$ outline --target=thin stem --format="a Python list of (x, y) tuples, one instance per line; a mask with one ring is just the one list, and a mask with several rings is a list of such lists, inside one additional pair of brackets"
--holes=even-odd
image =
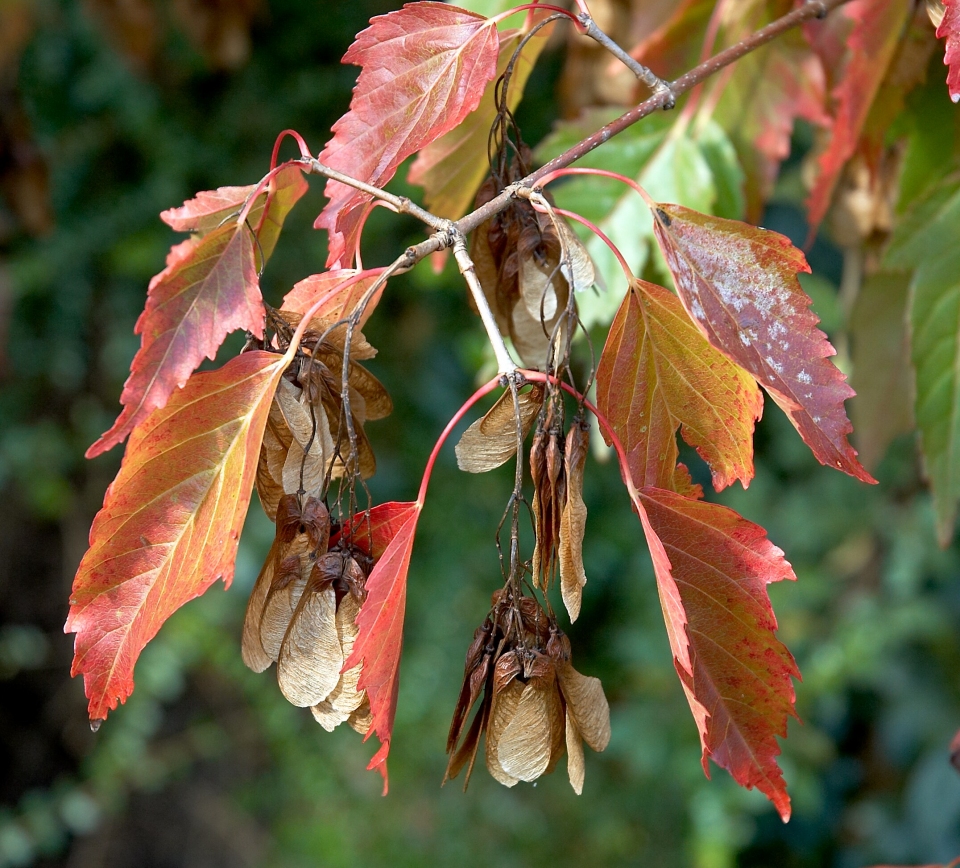
[(398, 196), (373, 185), (351, 177), (327, 166), (311, 156), (303, 158), (298, 161), (307, 171), (354, 188), (384, 202), (398, 213), (412, 215), (435, 230), (443, 230), (449, 225), (449, 221), (434, 214), (419, 206), (407, 197)]
[(513, 15), (526, 10), (533, 12), (544, 10), (560, 14), (570, 19), (576, 24), (580, 24), (579, 18), (569, 10), (565, 8), (545, 3), (534, 2), (519, 5), (511, 8), (489, 19), (490, 22), (498, 23)]
[(308, 160), (311, 156), (310, 151), (304, 139), (296, 130), (290, 129), (286, 129), (279, 134), (275, 142), (271, 159), (271, 169), (276, 168), (279, 149), (282, 143), (287, 136), (294, 138), (298, 145), (302, 157)]
[(561, 208), (554, 208), (554, 212), (563, 216), (569, 219), (575, 220), (583, 225), (606, 244), (616, 258), (622, 269), (628, 283), (632, 282), (635, 278), (629, 266), (620, 250), (605, 233), (601, 230), (595, 224), (578, 214)]
[(664, 108), (672, 108), (676, 97), (671, 93), (670, 86), (656, 75), (648, 68), (640, 63), (597, 26), (589, 11), (581, 4), (584, 11), (577, 16), (578, 21), (584, 29), (585, 35), (591, 38), (622, 63), (645, 85), (655, 93), (666, 93), (671, 97), (671, 101), (664, 104)]
[(440, 451), (446, 440), (454, 428), (468, 411), (482, 398), (502, 384), (502, 377), (497, 376), (479, 388), (461, 407), (448, 422), (435, 444), (428, 458), (425, 468), (417, 498), (417, 504), (423, 505), (433, 468)]
[(612, 426), (606, 418), (593, 403), (586, 399), (584, 395), (568, 384), (551, 375), (536, 371), (521, 369), (517, 372), (531, 382), (553, 383), (578, 400), (579, 404), (585, 407), (597, 418), (598, 422), (605, 432), (610, 443), (617, 453), (623, 479), (632, 500), (638, 501), (639, 493), (629, 473), (629, 466), (625, 450)]
[(510, 375), (516, 370), (517, 366), (509, 354), (475, 270), (474, 264), (468, 253), (463, 235), (458, 235), (454, 242), (453, 251), (460, 270), (467, 284), (480, 315), (497, 360), (499, 373), (503, 375)]

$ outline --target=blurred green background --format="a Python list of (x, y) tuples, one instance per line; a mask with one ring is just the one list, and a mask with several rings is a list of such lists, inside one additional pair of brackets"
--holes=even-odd
[[(458, 866), (849, 866), (946, 861), (960, 854), (960, 778), (947, 761), (949, 739), (960, 724), (960, 560), (957, 547), (938, 551), (910, 437), (895, 443), (871, 488), (819, 466), (772, 402), (759, 428), (757, 480), (719, 498), (764, 527), (794, 565), (799, 582), (770, 589), (785, 640), (805, 678), (797, 687), (802, 726), (791, 724), (782, 759), (795, 814), (785, 827), (762, 796), (739, 789), (722, 769), (704, 779), (696, 730), (671, 662), (648, 555), (614, 465), (592, 462), (587, 475), (587, 584), (582, 618), (570, 629), (578, 670), (601, 676), (612, 708), (613, 739), (606, 753), (588, 756), (585, 794), (575, 797), (562, 773), (507, 791), (479, 769), (465, 795), (455, 783), (441, 790), (446, 730), (459, 688), (465, 650), (500, 580), (494, 537), (513, 471), (464, 478), (447, 447), (435, 472), (411, 567), (399, 710), (390, 761), (391, 795), (381, 799), (379, 776), (363, 770), (375, 747), (344, 727), (331, 735), (283, 700), (271, 675), (254, 676), (239, 660), (239, 631), (247, 596), (271, 540), (272, 525), (252, 507), (232, 589), (217, 586), (175, 615), (141, 656), (134, 696), (94, 736), (87, 723), (81, 682), (68, 679), (73, 640), (62, 633), (71, 582), (94, 514), (119, 463), (119, 451), (87, 463), (82, 451), (115, 419), (122, 382), (139, 341), (132, 331), (147, 285), (175, 237), (156, 215), (203, 189), (256, 182), (265, 172), (276, 133), (295, 126), (317, 153), (348, 102), (356, 71), (338, 59), (370, 17), (396, 5), (386, 0), (328, 4), (290, 0), (34, 0), (0, 0), (0, 690), (0, 866)], [(368, 428), (381, 468), (370, 486), (376, 500), (413, 499), (425, 459), (441, 427), (472, 390), (486, 357), (482, 335), (452, 269), (437, 277), (426, 264), (392, 284), (366, 332), (381, 354), (370, 366), (395, 397), (395, 415)], [(317, 182), (292, 214), (263, 282), (274, 304), (295, 281), (324, 267), (325, 237), (310, 227), (324, 200)], [(537, 68), (520, 121), (531, 143), (549, 133), (563, 53), (554, 52)], [(831, 335), (842, 338), (838, 253), (822, 242), (812, 251), (817, 309)], [(414, 222), (377, 211), (363, 243), (366, 264), (385, 264), (422, 235)], [(795, 164), (764, 224), (804, 239)]]

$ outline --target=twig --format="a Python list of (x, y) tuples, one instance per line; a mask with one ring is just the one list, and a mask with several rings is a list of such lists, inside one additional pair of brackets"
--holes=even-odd
[(465, 236), (505, 209), (521, 188), (535, 188), (541, 179), (560, 169), (564, 169), (613, 137), (657, 110), (673, 108), (676, 99), (706, 79), (785, 32), (811, 20), (821, 18), (850, 0), (807, 0), (804, 4), (741, 41), (701, 63), (673, 82), (665, 83), (628, 55), (598, 28), (585, 10), (577, 18), (588, 34), (627, 64), (643, 82), (655, 90), (650, 97), (527, 176), (508, 186), (491, 200), (455, 222), (444, 219), (413, 203), (409, 198), (398, 196), (332, 169), (312, 157), (304, 157), (298, 161), (307, 171), (358, 189), (386, 203), (399, 213), (410, 214), (435, 230), (432, 236), (404, 251), (402, 265), (390, 266), (394, 274), (407, 270), (432, 253), (451, 247), (476, 303), (496, 356), (501, 374), (510, 374), (517, 369), (506, 347), (466, 249)]
[(668, 89), (657, 92), (644, 101), (516, 183), (507, 187), (498, 195), (479, 208), (457, 221), (455, 225), (460, 232), (468, 233), (505, 208), (519, 187), (533, 187), (543, 177), (558, 169), (567, 167), (614, 136), (655, 111), (670, 106), (672, 97), (679, 97), (710, 76), (789, 30), (811, 20), (822, 17), (850, 0), (813, 0), (785, 15), (733, 46), (708, 59), (668, 85)]
[(584, 29), (584, 34), (593, 39), (606, 50), (631, 70), (640, 81), (655, 93), (667, 93), (672, 98), (662, 106), (666, 109), (672, 108), (675, 103), (675, 96), (670, 89), (670, 85), (658, 77), (648, 68), (641, 64), (598, 27), (589, 12), (583, 12), (578, 15), (577, 19)]
[(435, 230), (440, 231), (446, 228), (449, 221), (430, 212), (415, 203), (407, 197), (398, 196), (375, 186), (351, 177), (327, 166), (313, 157), (295, 160), (311, 173), (325, 177), (364, 192), (384, 202), (390, 206), (398, 213), (412, 215)]
[(466, 248), (465, 238), (462, 233), (457, 233), (453, 245), (453, 251), (460, 270), (466, 282), (477, 307), (497, 359), (499, 374), (511, 376), (517, 368), (506, 347), (475, 270), (474, 264)]

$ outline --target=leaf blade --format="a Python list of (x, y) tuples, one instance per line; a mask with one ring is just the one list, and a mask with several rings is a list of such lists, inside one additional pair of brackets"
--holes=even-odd
[(254, 245), (249, 230), (244, 226), (225, 224), (197, 240), (191, 239), (173, 248), (167, 260), (167, 267), (151, 281), (146, 306), (134, 329), (141, 335), (141, 346), (134, 358), (129, 376), (121, 393), (122, 412), (112, 427), (87, 450), (86, 458), (96, 457), (119, 443), (153, 411), (164, 406), (176, 389), (182, 388), (204, 358), (213, 358), (226, 335), (237, 329), (245, 329), (262, 338), (265, 313), (254, 258)]
[[(468, 211), (477, 191), (489, 170), (488, 157), (488, 136), (497, 112), (494, 98), (495, 82), (504, 72), (523, 34), (519, 31), (503, 31), (499, 37), (499, 55), (494, 77), (487, 86), (477, 108), (456, 127), (421, 149), (408, 174), (408, 182), (424, 187), (424, 206), (439, 216), (456, 221)], [(510, 81), (508, 104), (510, 111), (515, 111), (522, 98), (525, 85), (541, 52), (548, 42), (548, 35), (539, 34), (528, 43), (515, 65)]]
[(960, 102), (960, 2), (956, 0), (944, 0), (944, 15), (936, 32), (937, 37), (945, 40), (945, 49), (944, 64), (949, 67), (947, 79), (948, 90), (953, 103)]
[[(362, 66), (349, 111), (333, 125), (334, 136), (319, 156), (323, 164), (378, 187), (387, 184), (402, 161), (458, 125), (479, 104), (485, 86), (495, 75), (500, 42), (494, 20), (440, 2), (417, 2), (373, 19), (348, 50), (342, 61)], [(357, 250), (359, 231), (370, 196), (333, 180), (324, 188), (329, 201), (314, 225), (329, 232), (328, 266), (351, 264)]]
[(378, 770), (384, 779), (384, 795), (388, 789), (387, 760), (389, 752), (399, 685), (399, 668), (402, 646), (407, 576), (416, 528), (422, 506), (420, 502), (381, 504), (360, 517), (349, 530), (355, 543), (376, 558), (376, 563), (366, 582), (367, 597), (357, 618), (358, 635), (351, 654), (344, 664), (344, 672), (363, 662), (358, 689), (365, 690), (370, 703), (372, 721), (368, 735), (375, 732), (382, 745), (368, 765), (368, 770)]
[(775, 736), (785, 737), (787, 717), (796, 717), (793, 680), (801, 677), (791, 654), (775, 636), (777, 625), (765, 586), (775, 581), (796, 579), (781, 550), (768, 541), (765, 531), (723, 506), (686, 498), (671, 492), (647, 486), (634, 497), (650, 547), (675, 664), (700, 733), (703, 769), (709, 777), (708, 757), (730, 772), (739, 785), (760, 790), (770, 799), (785, 822), (790, 817), (790, 801), (776, 758), (781, 752)]
[(762, 396), (753, 378), (708, 343), (684, 312), (679, 300), (661, 287), (641, 280), (634, 280), (612, 324), (597, 370), (597, 402), (602, 415), (609, 421), (626, 451), (632, 478), (640, 484), (689, 492), (677, 486), (677, 429), (710, 465), (717, 491), (739, 479), (746, 488), (753, 476), (753, 428), (762, 411)]
[(842, 373), (828, 360), (835, 352), (823, 332), (816, 328), (819, 319), (809, 307), (812, 302), (801, 287), (796, 274), (811, 271), (803, 254), (783, 235), (746, 224), (700, 214), (678, 205), (659, 204), (654, 211), (654, 232), (677, 286), (683, 306), (711, 344), (751, 374), (783, 410), (819, 461), (866, 482), (875, 482), (856, 458), (856, 452), (846, 438), (852, 430), (843, 402), (854, 394)]
[(272, 394), (285, 366), (278, 355), (252, 351), (230, 360), (222, 369), (197, 374), (162, 408), (151, 413), (132, 435), (120, 470), (90, 531), (91, 547), (82, 560), (75, 579), (65, 631), (77, 633), (72, 675), (83, 673), (91, 720), (101, 720), (133, 691), (133, 668), (139, 653), (173, 611), (200, 594), (218, 578), (230, 584), (240, 531), (251, 493), (259, 448)]

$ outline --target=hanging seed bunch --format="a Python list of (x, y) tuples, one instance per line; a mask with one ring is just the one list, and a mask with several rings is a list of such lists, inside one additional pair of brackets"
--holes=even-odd
[[(466, 767), (465, 789), (475, 764), (481, 735), (485, 733), (485, 764), (493, 779), (510, 788), (520, 781), (532, 781), (551, 772), (566, 751), (568, 777), (575, 792), (581, 794), (584, 780), (583, 741), (595, 751), (603, 751), (610, 739), (609, 708), (599, 680), (577, 672), (572, 665), (570, 643), (555, 621), (532, 596), (515, 596), (509, 588), (494, 593), (491, 612), (476, 633), (467, 654), (463, 682), (448, 737), (447, 748), (450, 757), (444, 781), (455, 778)], [(480, 703), (469, 729), (463, 733), (469, 712), (479, 698)]]
[[(527, 199), (514, 198), (508, 207), (484, 223), (471, 234), (470, 253), (480, 283), (501, 332), (509, 336), (522, 362), (529, 368), (546, 371), (554, 370), (556, 359), (568, 356), (570, 338), (577, 319), (574, 292), (592, 287), (596, 278), (594, 266), (584, 246), (565, 220), (554, 212), (550, 200), (540, 197), (548, 211), (537, 210)], [(478, 192), (474, 207), (480, 207), (530, 172), (532, 154), (523, 141), (506, 99), (513, 62), (497, 83), (496, 98), (498, 113), (490, 133), (490, 174)]]
[[(467, 787), (484, 736), (485, 765), (493, 778), (508, 787), (551, 773), (565, 752), (570, 784), (579, 795), (584, 785), (584, 742), (595, 751), (603, 751), (610, 738), (609, 707), (599, 680), (574, 670), (570, 641), (559, 627), (549, 601), (550, 588), (559, 575), (562, 600), (572, 622), (578, 617), (586, 578), (581, 554), (587, 511), (581, 494), (589, 430), (580, 407), (568, 431), (564, 433), (564, 401), (557, 377), (564, 376), (577, 391), (570, 363), (571, 339), (578, 323), (575, 292), (594, 284), (594, 267), (583, 245), (545, 197), (536, 193), (528, 199), (519, 198), (473, 233), (470, 252), (485, 296), (502, 332), (508, 334), (525, 366), (547, 372), (545, 383), (525, 386), (518, 375), (505, 379), (508, 388), (486, 415), (466, 429), (455, 450), (461, 470), (485, 473), (516, 457), (515, 486), (503, 520), (510, 523), (509, 558), (505, 558), (497, 534), (505, 586), (493, 594), (491, 609), (467, 651), (463, 681), (446, 744), (449, 760), (444, 781), (456, 778), (464, 768)], [(478, 207), (528, 172), (529, 154), (505, 105), (505, 83), (497, 91), (500, 114), (492, 132), (491, 174), (476, 198)], [(521, 507), (528, 504), (536, 538), (530, 562), (519, 557)], [(534, 496), (529, 503), (524, 495), (524, 442), (533, 430), (529, 464)], [(470, 727), (466, 725), (472, 707), (477, 706)]]
[[(386, 416), (393, 408), (385, 388), (357, 361), (371, 358), (376, 353), (359, 332), (350, 330), (346, 323), (329, 323), (316, 318), (305, 333), (298, 354), (281, 381), (270, 410), (257, 470), (256, 486), (264, 511), (276, 524), (275, 539), (249, 599), (242, 635), (242, 656), (247, 666), (259, 673), (275, 662), (280, 690), (293, 705), (310, 708), (316, 720), (330, 732), (343, 721), (364, 735), (372, 724), (369, 703), (359, 685), (362, 663), (342, 672), (358, 635), (356, 619), (366, 595), (365, 582), (373, 563), (332, 518), (327, 504), (332, 483), (336, 483), (336, 509), (343, 503), (350, 515), (355, 511), (355, 483), (375, 473), (375, 459), (364, 429), (364, 422)], [(270, 316), (276, 332), (275, 346), (283, 350), (299, 317), (280, 310)]]

